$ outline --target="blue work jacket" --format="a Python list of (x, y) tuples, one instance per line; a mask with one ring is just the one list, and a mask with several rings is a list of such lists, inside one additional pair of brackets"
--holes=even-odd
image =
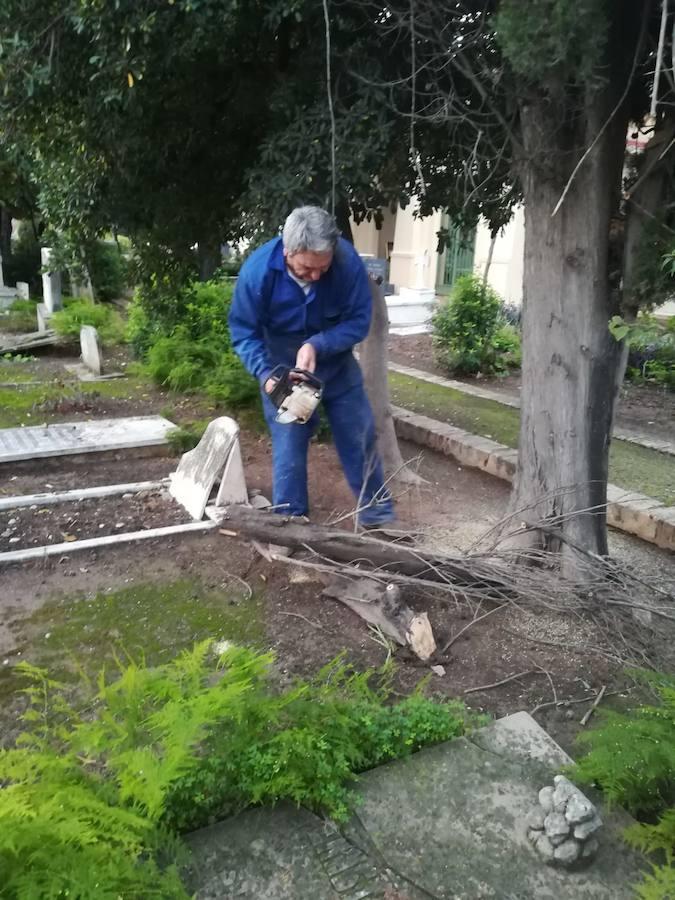
[(353, 347), (367, 336), (371, 319), (371, 298), (366, 270), (361, 259), (351, 244), (340, 237), (330, 269), (311, 288), (308, 294), (289, 275), (284, 260), (282, 238), (276, 238), (266, 243), (251, 254), (243, 265), (236, 284), (229, 320), (233, 346), (247, 370), (263, 384), (277, 365), (294, 366), (299, 348), (304, 343), (312, 343), (317, 355), (316, 376), (324, 382), (324, 396), (335, 396), (363, 381), (361, 371), (352, 353)]

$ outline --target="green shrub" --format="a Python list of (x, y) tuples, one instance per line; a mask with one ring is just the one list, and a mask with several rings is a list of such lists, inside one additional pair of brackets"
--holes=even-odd
[(127, 260), (116, 243), (101, 240), (92, 245), (87, 254), (87, 264), (92, 285), (96, 299), (103, 302), (110, 302), (124, 297), (129, 285), (129, 274)]
[(494, 338), (500, 324), (500, 298), (492, 288), (475, 275), (468, 274), (459, 277), (455, 282), (448, 302), (439, 308), (433, 318), (433, 340), (438, 363), (452, 374), (475, 374), (479, 372), (491, 372), (495, 370), (496, 350), (494, 344)]
[(96, 685), (83, 681), (84, 694), (75, 707), (62, 686), (50, 680), (43, 671), (23, 663), (30, 706), (23, 716), (25, 730), (14, 749), (0, 751), (0, 866), (3, 898), (77, 897), (81, 900), (187, 896), (177, 874), (183, 851), (176, 832), (207, 823), (210, 815), (223, 815), (254, 804), (287, 799), (345, 818), (353, 797), (346, 785), (357, 771), (412, 752), (419, 747), (463, 733), (472, 721), (460, 703), (435, 703), (417, 694), (393, 706), (383, 705), (388, 696), (387, 678), (372, 688), (373, 673), (355, 674), (338, 659), (309, 682), (299, 682), (282, 694), (274, 690), (270, 669), (273, 656), (231, 646), (215, 657), (212, 641), (208, 641), (154, 669), (132, 662), (121, 664), (116, 679), (108, 683), (102, 672)]
[(153, 332), (150, 319), (144, 311), (132, 312), (133, 327), (137, 338), (142, 335), (148, 346), (146, 359), (149, 373), (156, 382), (176, 391), (188, 392), (202, 390), (215, 402), (234, 409), (254, 403), (258, 396), (258, 385), (246, 371), (232, 348), (227, 320), (233, 291), (232, 285), (220, 282), (195, 282), (185, 289), (179, 321), (167, 334), (158, 328)]
[(632, 845), (646, 852), (661, 851), (665, 856), (666, 866), (654, 867), (653, 871), (638, 888), (638, 895), (646, 900), (671, 900), (675, 886), (675, 875), (671, 866), (675, 860), (675, 676), (639, 673), (657, 692), (662, 702), (658, 705), (644, 705), (625, 713), (605, 711), (600, 714), (599, 724), (592, 730), (579, 735), (578, 742), (591, 750), (574, 767), (573, 776), (582, 783), (594, 783), (602, 789), (610, 803), (620, 803), (635, 815), (645, 817), (649, 820), (634, 826), (625, 831), (625, 838)]
[(102, 343), (113, 344), (122, 341), (124, 328), (120, 316), (110, 307), (96, 303), (86, 299), (76, 298), (64, 298), (64, 308), (53, 314), (50, 325), (59, 335), (73, 339), (78, 339), (82, 325), (91, 325), (96, 328)]
[(32, 300), (16, 299), (11, 305), (5, 315), (0, 319), (1, 327), (5, 330), (15, 332), (32, 332), (37, 330), (37, 303)]
[(669, 318), (664, 326), (656, 318), (648, 314), (641, 314), (635, 322), (628, 323), (618, 316), (613, 317), (609, 324), (610, 333), (618, 340), (626, 340), (629, 347), (626, 378), (632, 381), (651, 383), (665, 386), (668, 390), (675, 390), (675, 316)]
[(505, 322), (499, 326), (492, 340), (492, 344), (495, 354), (494, 366), (497, 371), (504, 371), (514, 368), (520, 368), (522, 362), (521, 341), (520, 331), (514, 326)]

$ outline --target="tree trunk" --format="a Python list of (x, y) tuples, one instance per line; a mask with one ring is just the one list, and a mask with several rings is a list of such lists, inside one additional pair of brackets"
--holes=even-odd
[(626, 114), (616, 114), (575, 176), (568, 193), (557, 214), (551, 215), (583, 147), (589, 146), (607, 120), (613, 99), (607, 90), (589, 90), (583, 115), (573, 134), (552, 121), (550, 107), (544, 102), (523, 105), (521, 116), (524, 151), (521, 175), (524, 187), (525, 233), (523, 320), (523, 357), (519, 460), (511, 504), (513, 511), (522, 510), (521, 518), (529, 523), (545, 520), (550, 530), (522, 535), (518, 543), (562, 552), (565, 572), (573, 576), (577, 564), (570, 543), (600, 555), (607, 555), (606, 495), (615, 377), (621, 349), (608, 330), (608, 322), (614, 312), (608, 276), (608, 250), (611, 217), (617, 212), (627, 121)]
[(11, 238), (12, 232), (12, 218), (10, 210), (6, 207), (2, 206), (0, 209), (0, 253), (6, 265), (10, 262), (12, 254)]
[(383, 284), (369, 276), (369, 283), (372, 300), (372, 317), (369, 335), (360, 347), (360, 362), (364, 375), (366, 389), (374, 415), (379, 449), (387, 477), (396, 474), (396, 478), (407, 483), (423, 483), (423, 478), (406, 466), (399, 448), (391, 408), (388, 380), (388, 317)]
[(211, 279), (215, 273), (221, 262), (220, 249), (220, 243), (218, 239), (208, 238), (198, 241), (198, 255), (199, 281), (207, 281)]

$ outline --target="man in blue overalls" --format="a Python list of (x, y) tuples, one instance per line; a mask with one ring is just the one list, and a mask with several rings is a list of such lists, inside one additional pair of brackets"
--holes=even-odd
[(352, 348), (368, 335), (371, 317), (371, 298), (365, 267), (352, 245), (341, 237), (332, 216), (322, 208), (307, 206), (295, 209), (286, 219), (282, 237), (273, 239), (254, 251), (242, 266), (235, 290), (229, 321), (233, 346), (248, 371), (260, 381), (265, 418), (271, 433), (273, 450), (273, 503), (280, 513), (308, 515), (307, 462), (308, 445), (318, 423), (318, 410), (307, 424), (281, 424), (275, 421), (277, 410), (268, 395), (275, 385), (269, 375), (278, 364), (314, 372), (324, 385), (323, 402), (344, 473), (357, 502), (358, 523), (365, 528), (377, 527), (394, 520), (393, 502), (384, 484), (382, 465), (377, 450), (373, 416), (364, 388), (361, 370), (353, 355)]

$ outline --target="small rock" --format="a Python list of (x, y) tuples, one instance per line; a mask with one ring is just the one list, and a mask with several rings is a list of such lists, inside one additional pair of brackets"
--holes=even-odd
[(539, 791), (539, 802), (545, 814), (547, 814), (553, 811), (553, 794), (554, 790), (551, 786), (546, 786)]
[(119, 522), (114, 525), (115, 529), (120, 529), (124, 527), (125, 523), (123, 522)]
[(441, 665), (432, 665), (430, 668), (433, 673), (440, 677), (446, 674), (445, 668)]
[(554, 858), (554, 847), (545, 835), (542, 835), (537, 841), (535, 847), (539, 854), (545, 862), (551, 862)]
[(567, 779), (563, 776), (557, 775), (554, 779), (555, 787), (553, 795), (553, 808), (555, 812), (564, 813), (569, 799), (572, 794), (576, 789), (574, 785)]
[(554, 860), (564, 865), (569, 865), (576, 861), (580, 856), (581, 848), (580, 844), (572, 838), (564, 842), (554, 849)]
[(569, 834), (559, 834), (557, 835), (548, 835), (549, 839), (554, 847), (556, 847), (563, 843), (564, 841), (568, 840)]
[(16, 518), (10, 518), (8, 521), (8, 525), (12, 525), (16, 524), (17, 520)]
[(542, 831), (544, 828), (545, 813), (542, 809), (536, 808), (528, 815), (527, 822), (528, 828)]
[(8, 537), (12, 534), (12, 530), (11, 529), (7, 529), (0, 534), (1, 537)]
[(527, 832), (527, 836), (530, 841), (534, 844), (538, 841), (541, 836), (542, 838), (542, 831), (540, 830), (530, 828)]
[(597, 852), (599, 848), (599, 842), (595, 837), (591, 837), (589, 840), (584, 843), (581, 856), (585, 859), (593, 857)]
[(582, 841), (587, 839), (592, 834), (602, 826), (602, 819), (596, 813), (592, 818), (588, 820), (575, 825), (574, 830), (574, 837)]
[(546, 835), (550, 838), (562, 835), (567, 836), (570, 832), (570, 826), (563, 814), (556, 812), (551, 812), (545, 817), (544, 824)]
[(11, 537), (10, 536), (9, 541), (10, 544), (18, 542), (21, 539), (18, 537)]
[(126, 493), (122, 495), (122, 499), (125, 500), (129, 500), (133, 498), (133, 494), (131, 493)]
[(579, 791), (575, 789), (568, 799), (565, 814), (567, 821), (575, 825), (592, 819), (596, 812), (592, 803)]

